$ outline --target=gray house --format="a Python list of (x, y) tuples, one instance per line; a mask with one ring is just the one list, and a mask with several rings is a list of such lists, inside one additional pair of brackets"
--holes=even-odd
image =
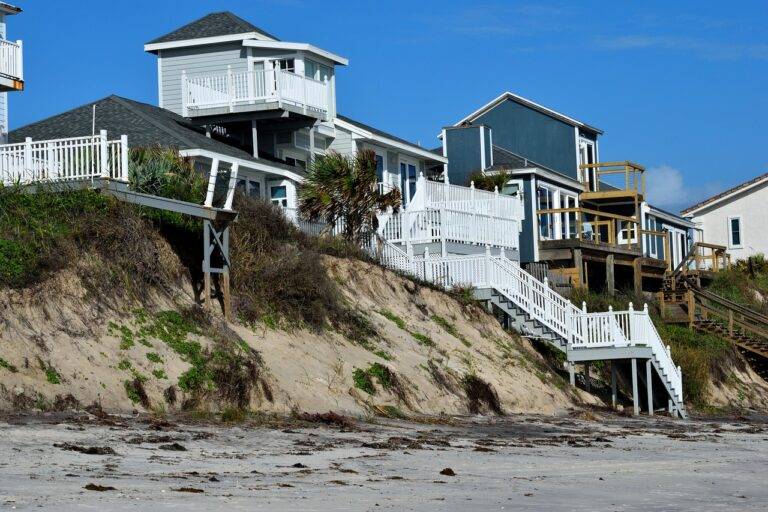
[(692, 225), (688, 220), (650, 205), (645, 198), (644, 167), (628, 161), (604, 163), (600, 161), (599, 137), (604, 133), (600, 129), (512, 93), (507, 92), (441, 131), (443, 153), (449, 158), (448, 171), (452, 183), (468, 184), (475, 173), (490, 174), (505, 173), (510, 177), (501, 193), (522, 196), (526, 213), (520, 240), (521, 262), (547, 262), (552, 270), (565, 276), (578, 285), (614, 288), (624, 286), (653, 289), (658, 286), (665, 270), (676, 266), (688, 252)]

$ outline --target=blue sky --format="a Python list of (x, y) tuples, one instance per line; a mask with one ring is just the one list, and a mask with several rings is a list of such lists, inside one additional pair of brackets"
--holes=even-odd
[(135, 1), (130, 2), (17, 0), (25, 12), (9, 21), (9, 39), (24, 39), (27, 90), (11, 97), (10, 124), (14, 128), (113, 93), (156, 104), (157, 98), (155, 57), (143, 52), (143, 43), (209, 12), (228, 9), (284, 40), (309, 42), (350, 58), (350, 65), (338, 73), (339, 112), (429, 147), (439, 145), (436, 136), (441, 126), (452, 123), (507, 89), (605, 130), (600, 149), (602, 160), (632, 160), (647, 166), (650, 198), (658, 205), (676, 210), (714, 192), (767, 171), (768, 65), (768, 7), (764, 1), (564, 2), (467, 2), (463, 1), (327, 2), (308, 0)]

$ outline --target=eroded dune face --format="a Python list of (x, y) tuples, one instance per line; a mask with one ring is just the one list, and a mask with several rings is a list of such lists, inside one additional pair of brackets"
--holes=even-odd
[[(404, 414), (533, 413), (553, 414), (594, 398), (568, 389), (560, 377), (551, 372), (527, 341), (503, 331), (494, 318), (473, 305), (465, 305), (442, 292), (419, 286), (390, 272), (364, 262), (324, 257), (325, 266), (351, 306), (373, 326), (378, 335), (352, 341), (329, 329), (319, 332), (299, 328), (275, 329), (263, 324), (224, 323), (216, 314), (199, 325), (186, 313), (194, 307), (191, 284), (182, 278), (175, 289), (152, 290), (141, 303), (124, 298), (118, 291), (107, 300), (95, 298), (76, 270), (65, 270), (33, 288), (0, 291), (3, 321), (0, 330), (0, 356), (6, 364), (0, 370), (0, 405), (4, 409), (53, 409), (96, 404), (109, 411), (202, 409), (216, 411), (231, 405), (269, 412), (334, 411), (357, 415), (376, 413), (394, 415)], [(232, 370), (194, 359), (181, 343), (197, 344), (202, 353), (233, 352)], [(176, 316), (190, 324), (174, 325)]]

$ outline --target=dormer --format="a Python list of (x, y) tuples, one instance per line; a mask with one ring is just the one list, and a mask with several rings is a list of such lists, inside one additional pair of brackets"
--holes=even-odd
[(187, 117), (207, 121), (219, 121), (254, 118), (302, 116), (327, 121), (334, 119), (336, 112), (335, 87), (335, 66), (348, 64), (348, 59), (306, 43), (284, 42), (228, 11), (209, 14), (146, 44), (144, 50), (158, 56), (158, 86), (160, 106)]

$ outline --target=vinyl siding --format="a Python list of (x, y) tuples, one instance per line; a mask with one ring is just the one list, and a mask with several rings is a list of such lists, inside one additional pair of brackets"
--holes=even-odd
[(328, 149), (346, 155), (356, 153), (356, 144), (352, 137), (351, 133), (340, 129), (337, 126), (336, 131), (336, 136), (329, 145)]
[(182, 115), (181, 94), (181, 79), (182, 71), (186, 71), (187, 75), (196, 75), (208, 73), (225, 73), (230, 65), (234, 72), (247, 71), (247, 50), (238, 43), (230, 43), (203, 47), (197, 47), (163, 50), (160, 68), (160, 91), (163, 107)]
[(474, 126), (465, 128), (447, 129), (445, 133), (447, 148), (447, 156), (449, 160), (448, 169), (450, 183), (468, 187), (471, 174), (480, 170), (480, 140), (479, 127)]
[(506, 100), (482, 115), (472, 123), (476, 125), (483, 124), (492, 128), (494, 145), (501, 147), (577, 180), (577, 157), (574, 127), (568, 124), (510, 100)]

